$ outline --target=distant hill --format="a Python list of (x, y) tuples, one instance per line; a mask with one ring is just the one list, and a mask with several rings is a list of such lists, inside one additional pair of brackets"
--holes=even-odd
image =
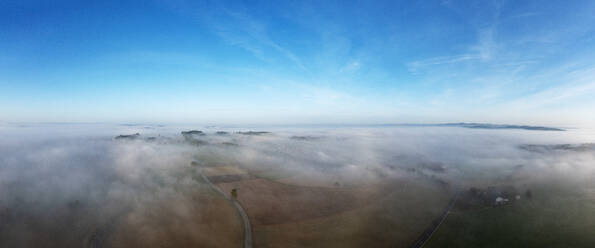
[(431, 127), (458, 127), (480, 129), (520, 129), (524, 130), (547, 131), (566, 131), (563, 129), (559, 128), (539, 126), (519, 125), (498, 124), (482, 123), (466, 123), (463, 122), (459, 123), (451, 123), (429, 124), (389, 124), (384, 126), (408, 126)]
[(486, 129), (521, 129), (528, 130), (549, 131), (565, 131), (564, 129), (549, 127), (539, 126), (517, 125), (498, 124), (476, 123), (448, 123), (444, 124), (437, 124), (440, 126), (453, 126), (469, 128)]

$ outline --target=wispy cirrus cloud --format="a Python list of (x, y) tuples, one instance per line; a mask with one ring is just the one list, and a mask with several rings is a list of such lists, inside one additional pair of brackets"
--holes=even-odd
[(462, 55), (444, 56), (434, 57), (422, 60), (419, 60), (407, 63), (407, 67), (411, 72), (415, 72), (422, 68), (430, 66), (438, 65), (451, 64), (472, 60), (476, 60), (481, 58), (481, 56), (477, 54), (460, 54)]
[(458, 54), (442, 56), (432, 57), (420, 60), (413, 61), (405, 64), (409, 71), (414, 73), (422, 69), (434, 66), (453, 64), (473, 61), (486, 62), (492, 61), (498, 53), (498, 47), (499, 45), (496, 41), (496, 31), (494, 27), (477, 30), (477, 42), (469, 46), (465, 52)]
[[(517, 108), (532, 109), (551, 106), (552, 105), (558, 105), (572, 102), (582, 97), (595, 95), (595, 67), (584, 69), (569, 71), (566, 76), (561, 78), (562, 82), (528, 95), (520, 97), (518, 99), (507, 104), (508, 106)], [(586, 101), (585, 104), (589, 104)]]
[(212, 26), (215, 30), (215, 33), (228, 43), (238, 46), (250, 52), (256, 57), (264, 61), (269, 62), (273, 61), (267, 55), (266, 49), (272, 49), (280, 55), (294, 63), (299, 69), (306, 71), (307, 70), (300, 58), (289, 49), (274, 41), (268, 34), (267, 25), (253, 17), (247, 13), (237, 10), (231, 10), (222, 6), (222, 12), (228, 21), (224, 22), (216, 21), (212, 21)]

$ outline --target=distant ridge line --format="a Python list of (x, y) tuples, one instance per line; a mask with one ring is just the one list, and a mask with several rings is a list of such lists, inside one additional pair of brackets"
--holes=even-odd
[(548, 131), (567, 131), (564, 129), (552, 127), (539, 126), (521, 125), (498, 124), (480, 123), (469, 123), (461, 122), (459, 123), (449, 123), (427, 124), (411, 124), (413, 123), (405, 124), (385, 124), (381, 126), (409, 126), (416, 127), (414, 126), (423, 127), (458, 127), (480, 129), (520, 129), (525, 130)]

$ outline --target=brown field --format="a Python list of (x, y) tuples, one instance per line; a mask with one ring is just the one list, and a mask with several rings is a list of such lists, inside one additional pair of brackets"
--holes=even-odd
[(433, 220), (447, 203), (450, 195), (439, 184), (418, 183), (411, 181), (404, 181), (385, 183), (362, 187), (309, 187), (286, 184), (265, 179), (255, 179), (217, 184), (228, 194), (233, 188), (238, 189), (238, 198), (248, 214), (253, 226), (255, 247), (407, 247)]
[(214, 176), (231, 175), (242, 174), (246, 174), (246, 172), (238, 167), (234, 166), (219, 166), (215, 167), (206, 167), (203, 169), (203, 173), (207, 176)]
[(369, 180), (361, 179), (358, 180), (353, 178), (347, 179), (337, 176), (332, 176), (325, 174), (321, 173), (317, 174), (310, 173), (308, 174), (295, 174), (291, 176), (276, 179), (275, 181), (280, 182), (285, 184), (308, 187), (315, 187), (338, 188), (336, 187), (346, 188), (377, 187), (378, 182), (374, 182)]
[(241, 221), (238, 214), (228, 201), (217, 195), (201, 193), (189, 197), (175, 199), (137, 210), (125, 216), (118, 226), (116, 227), (107, 247), (228, 247), (241, 247), (243, 232)]
[(380, 197), (383, 191), (379, 188), (346, 189), (334, 188), (312, 187), (303, 187), (285, 184), (263, 179), (253, 179), (227, 183), (218, 184), (224, 192), (230, 192), (234, 188), (238, 188), (238, 199), (248, 213), (254, 225), (265, 225), (286, 223), (327, 216), (356, 208), (365, 205), (372, 200)]
[(102, 205), (94, 205), (84, 201), (74, 201), (66, 203), (64, 208), (52, 209), (46, 213), (27, 212), (19, 209), (9, 209), (0, 207), (0, 247), (84, 247), (93, 248), (128, 247), (241, 247), (243, 239), (243, 229), (240, 217), (229, 201), (214, 192), (209, 188), (197, 184), (175, 191), (148, 193), (139, 196), (138, 202), (133, 205), (125, 205), (120, 202), (102, 202)]

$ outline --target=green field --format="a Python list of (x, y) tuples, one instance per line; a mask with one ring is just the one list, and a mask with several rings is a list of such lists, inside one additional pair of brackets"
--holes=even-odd
[(579, 247), (595, 247), (595, 194), (591, 191), (586, 190), (580, 185), (536, 185), (532, 199), (522, 199), (506, 206), (492, 207), (464, 211), (458, 210), (453, 210), (446, 220), (427, 243), (424, 247)]

